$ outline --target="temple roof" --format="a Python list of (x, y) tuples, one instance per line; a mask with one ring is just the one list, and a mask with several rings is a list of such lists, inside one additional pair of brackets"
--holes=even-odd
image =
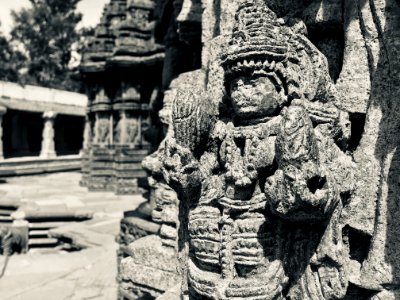
[(99, 72), (105, 71), (109, 67), (134, 67), (138, 65), (147, 65), (151, 64), (162, 63), (164, 56), (164, 47), (154, 42), (153, 35), (154, 26), (153, 13), (155, 5), (154, 0), (112, 0), (104, 7), (102, 16), (99, 23), (95, 28), (94, 36), (88, 38), (88, 46), (84, 53), (80, 67), (82, 73)]

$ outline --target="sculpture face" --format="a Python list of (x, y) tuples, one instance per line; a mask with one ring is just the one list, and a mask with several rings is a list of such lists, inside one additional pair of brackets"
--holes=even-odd
[(280, 95), (276, 87), (269, 77), (265, 76), (246, 77), (242, 76), (234, 79), (231, 83), (230, 89), (233, 108), (236, 115), (241, 118), (250, 118), (268, 116), (274, 115), (278, 110), (280, 106)]

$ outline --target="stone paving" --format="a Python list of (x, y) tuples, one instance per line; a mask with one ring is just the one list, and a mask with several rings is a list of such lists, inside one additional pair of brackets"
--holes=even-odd
[[(117, 244), (114, 239), (119, 230), (119, 223), (124, 211), (135, 209), (144, 199), (140, 196), (117, 196), (110, 192), (88, 192), (86, 188), (79, 187), (80, 174), (76, 172), (69, 172), (44, 175), (8, 178), (0, 186), (0, 196), (12, 199), (20, 199), (25, 205), (29, 205), (38, 209), (74, 209), (94, 213), (94, 218), (88, 221), (66, 225), (61, 230), (72, 232), (76, 236), (85, 241), (89, 247), (80, 251), (68, 253), (53, 250), (45, 251), (31, 251), (26, 254), (11, 256), (4, 277), (0, 279), (0, 299), (27, 300), (65, 300), (101, 299), (108, 300), (116, 299), (117, 287), (115, 279), (117, 272), (116, 256)], [(4, 262), (4, 257), (0, 257), (0, 268)]]

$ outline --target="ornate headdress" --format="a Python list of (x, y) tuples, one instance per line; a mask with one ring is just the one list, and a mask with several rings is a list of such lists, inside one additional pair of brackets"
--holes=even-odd
[[(325, 102), (334, 97), (326, 58), (305, 36), (306, 29), (304, 23), (289, 19), (287, 24), (283, 19), (279, 19), (276, 15), (267, 5), (264, 0), (242, 0), (235, 15), (235, 24), (230, 42), (227, 51), (221, 57), (226, 78), (231, 78), (243, 74), (264, 74), (275, 78), (276, 84), (284, 88), (287, 99), (300, 99), (304, 98), (313, 101), (319, 99)], [(293, 26), (288, 25), (293, 21)]]
[(289, 29), (281, 25), (276, 15), (267, 6), (263, 0), (245, 0), (240, 3), (235, 18), (235, 24), (227, 53), (222, 57), (224, 67), (227, 73), (236, 73), (244, 71), (247, 69), (254, 70), (271, 70), (276, 63), (284, 61), (288, 58), (290, 47), (290, 43), (289, 38), (291, 34)]

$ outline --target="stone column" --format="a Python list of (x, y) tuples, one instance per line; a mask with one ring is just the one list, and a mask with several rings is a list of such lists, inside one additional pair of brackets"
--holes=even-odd
[(54, 121), (57, 115), (55, 112), (48, 111), (43, 113), (44, 125), (42, 137), (42, 146), (40, 156), (42, 158), (52, 158), (56, 157), (54, 138), (55, 133), (54, 132)]
[(120, 113), (119, 128), (119, 132), (116, 133), (119, 134), (118, 139), (118, 143), (121, 144), (125, 144), (127, 139), (127, 133), (126, 118), (126, 114), (124, 110), (121, 110)]
[(84, 134), (83, 141), (83, 149), (81, 150), (87, 150), (91, 147), (92, 141), (92, 136), (93, 136), (91, 120), (89, 115), (86, 115), (85, 120)]
[(113, 145), (114, 143), (114, 129), (113, 131), (114, 123), (114, 117), (111, 110), (110, 114), (109, 123), (109, 141), (110, 145)]
[(0, 160), (2, 160), (4, 159), (3, 152), (3, 138), (2, 140), (3, 133), (3, 129), (2, 125), (3, 115), (6, 113), (7, 109), (6, 107), (0, 106)]

